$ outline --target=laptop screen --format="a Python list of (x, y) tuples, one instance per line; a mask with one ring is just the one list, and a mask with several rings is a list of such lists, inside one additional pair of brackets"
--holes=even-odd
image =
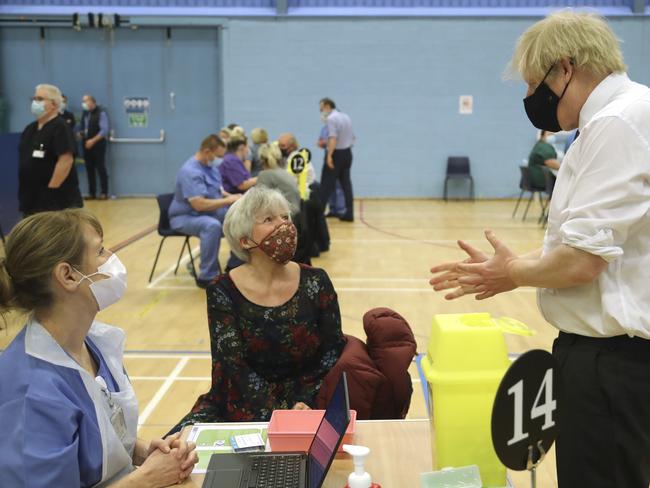
[(326, 474), (346, 431), (350, 421), (349, 404), (346, 375), (343, 373), (330, 400), (323, 418), (315, 435), (309, 451), (309, 466), (308, 470), (309, 478), (308, 488), (320, 488), (325, 478)]

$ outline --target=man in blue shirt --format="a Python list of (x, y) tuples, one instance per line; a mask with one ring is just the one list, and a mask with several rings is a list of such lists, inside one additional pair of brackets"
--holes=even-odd
[(99, 173), (101, 192), (99, 198), (103, 200), (108, 199), (108, 177), (105, 162), (105, 157), (109, 132), (109, 123), (108, 116), (105, 109), (96, 103), (96, 99), (91, 95), (84, 95), (82, 99), (82, 104), (83, 112), (80, 124), (80, 135), (83, 142), (84, 159), (87, 172), (89, 191), (88, 199), (96, 199), (96, 187), (95, 170)]
[(210, 135), (203, 140), (199, 149), (194, 156), (187, 160), (178, 172), (174, 198), (169, 209), (170, 225), (174, 230), (200, 238), (200, 251), (201, 255), (200, 272), (196, 279), (197, 285), (204, 288), (220, 273), (218, 258), (223, 223), (228, 207), (238, 199), (241, 195), (232, 195), (223, 191), (221, 174), (213, 165), (214, 161), (225, 154), (224, 142), (216, 135)]
[(340, 181), (344, 194), (346, 210), (345, 214), (340, 216), (340, 220), (350, 222), (354, 221), (353, 194), (350, 174), (353, 157), (351, 149), (355, 140), (352, 124), (349, 116), (337, 110), (334, 101), (328, 98), (323, 98), (320, 102), (321, 115), (326, 121), (328, 133), (326, 163), (323, 168), (321, 182), (322, 202), (328, 202), (330, 197), (335, 190), (336, 180)]

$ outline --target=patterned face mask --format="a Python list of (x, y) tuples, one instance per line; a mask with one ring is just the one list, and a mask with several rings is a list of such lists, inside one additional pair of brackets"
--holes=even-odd
[(294, 256), (297, 246), (297, 232), (296, 228), (292, 222), (283, 222), (270, 232), (259, 244), (252, 240), (256, 245), (249, 250), (257, 247), (273, 260), (278, 263), (283, 265), (289, 262)]

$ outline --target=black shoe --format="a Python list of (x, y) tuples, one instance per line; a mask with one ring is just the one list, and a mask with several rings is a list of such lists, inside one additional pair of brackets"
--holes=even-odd
[(196, 283), (199, 288), (206, 289), (212, 281), (213, 280), (205, 280), (197, 278), (195, 281), (196, 281)]
[(327, 214), (326, 213), (326, 218), (338, 218), (339, 216), (340, 215), (331, 212)]
[(86, 200), (95, 200), (96, 198), (96, 196), (94, 195), (88, 195), (83, 198)]
[(354, 220), (353, 216), (345, 215), (339, 217), (339, 220), (345, 222), (354, 222)]

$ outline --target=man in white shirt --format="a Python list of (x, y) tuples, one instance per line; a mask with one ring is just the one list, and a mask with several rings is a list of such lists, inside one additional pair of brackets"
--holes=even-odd
[(459, 240), (459, 245), (470, 257), (462, 263), (447, 263), (432, 268), (434, 290), (454, 289), (445, 298), (452, 299), (473, 293), (480, 300), (523, 286), (537, 287), (539, 308), (547, 320), (561, 331), (552, 348), (559, 365), (564, 394), (558, 423), (557, 464), (559, 488), (647, 488), (650, 482), (650, 290), (647, 273), (650, 266), (650, 89), (629, 80), (617, 38), (602, 18), (592, 14), (564, 11), (553, 14), (532, 26), (520, 38), (511, 63), (529, 86), (524, 105), (529, 119), (537, 128), (551, 131), (579, 129), (579, 135), (566, 154), (557, 176), (543, 248), (535, 252), (518, 257), (489, 230), (485, 233), (495, 252), (491, 258)]

